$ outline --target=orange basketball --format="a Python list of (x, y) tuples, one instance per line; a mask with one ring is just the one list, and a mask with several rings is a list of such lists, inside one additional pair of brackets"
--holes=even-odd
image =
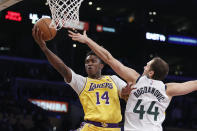
[(54, 28), (50, 28), (49, 26), (52, 20), (49, 18), (42, 18), (40, 19), (36, 22), (35, 26), (38, 26), (39, 28), (43, 33), (43, 40), (47, 41), (51, 40), (56, 36), (57, 30)]

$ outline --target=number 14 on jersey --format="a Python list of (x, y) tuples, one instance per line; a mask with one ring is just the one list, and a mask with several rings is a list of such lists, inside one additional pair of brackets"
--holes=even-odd
[[(97, 100), (96, 105), (100, 105), (100, 100), (104, 100), (106, 102), (104, 103), (108, 105), (109, 104), (109, 100), (108, 91), (106, 91), (102, 94), (101, 94), (98, 92), (96, 92), (96, 96)], [(100, 96), (101, 96), (101, 97), (100, 98)]]

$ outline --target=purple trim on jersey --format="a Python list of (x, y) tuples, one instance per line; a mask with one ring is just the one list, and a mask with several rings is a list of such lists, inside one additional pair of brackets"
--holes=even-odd
[(85, 120), (86, 123), (93, 124), (94, 126), (106, 128), (120, 128), (118, 123), (109, 123), (97, 122), (93, 121)]
[(167, 90), (167, 86), (165, 84), (165, 90)]
[(86, 81), (82, 90), (79, 94), (79, 97), (81, 93), (82, 93), (86, 86), (87, 82), (87, 78), (86, 76)]

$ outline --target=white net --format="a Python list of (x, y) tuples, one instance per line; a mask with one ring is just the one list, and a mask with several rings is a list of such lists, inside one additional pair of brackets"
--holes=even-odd
[(51, 22), (50, 26), (57, 29), (58, 30), (62, 28), (63, 27), (68, 27), (66, 28), (72, 27), (78, 24), (79, 24), (79, 9), (83, 0), (47, 0), (47, 2), (50, 8), (52, 16), (52, 24)]

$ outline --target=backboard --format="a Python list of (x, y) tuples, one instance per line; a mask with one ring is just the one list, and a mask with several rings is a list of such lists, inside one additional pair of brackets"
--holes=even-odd
[(23, 0), (0, 0), (0, 11), (5, 9)]

